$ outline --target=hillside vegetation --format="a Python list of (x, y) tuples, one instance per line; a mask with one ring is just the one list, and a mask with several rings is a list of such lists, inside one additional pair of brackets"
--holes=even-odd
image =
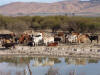
[(46, 29), (50, 29), (54, 32), (55, 32), (60, 29), (60, 30), (67, 31), (72, 31), (72, 30), (76, 32), (80, 32), (82, 33), (86, 32), (84, 33), (89, 32), (93, 33), (95, 32), (99, 32), (100, 28), (100, 17), (76, 17), (60, 16), (47, 16), (43, 17), (39, 16), (26, 16), (14, 17), (2, 16), (1, 14), (0, 19), (0, 29), (5, 29), (10, 30), (14, 32), (22, 32), (29, 29), (40, 30)]

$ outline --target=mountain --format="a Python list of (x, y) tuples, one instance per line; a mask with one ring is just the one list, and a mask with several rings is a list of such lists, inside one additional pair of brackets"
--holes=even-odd
[(98, 14), (99, 16), (100, 12), (100, 2), (85, 1), (60, 1), (62, 2), (50, 3), (43, 3), (29, 2), (16, 2), (1, 6), (0, 7), (0, 14), (11, 16), (17, 16), (21, 15), (19, 16), (26, 15), (40, 15), (43, 14), (41, 15), (45, 14), (44, 15), (48, 14), (46, 15), (53, 14), (51, 15), (55, 14), (59, 13), (57, 14), (71, 13), (82, 14), (89, 15)]

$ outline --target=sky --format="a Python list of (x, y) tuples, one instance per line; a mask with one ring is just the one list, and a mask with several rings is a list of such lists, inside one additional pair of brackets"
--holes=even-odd
[[(63, 0), (0, 0), (0, 5), (3, 5), (14, 2), (41, 2), (44, 3), (42, 2), (49, 3), (61, 1), (65, 1)], [(86, 0), (81, 0), (84, 1), (88, 1)]]

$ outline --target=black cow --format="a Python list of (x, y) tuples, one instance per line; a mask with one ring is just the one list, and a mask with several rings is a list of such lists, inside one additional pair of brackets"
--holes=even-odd
[(11, 47), (15, 48), (15, 43), (4, 43), (2, 46), (6, 48), (10, 48)]
[(89, 38), (92, 44), (93, 39), (94, 40), (96, 40), (98, 44), (99, 39), (98, 41), (98, 37), (99, 36), (95, 35), (93, 36), (92, 34), (90, 37), (89, 35)]
[(11, 34), (0, 34), (0, 38), (5, 38), (6, 39), (13, 38)]
[(61, 38), (57, 37), (55, 37), (54, 40), (56, 42), (60, 42), (61, 40)]
[(27, 45), (32, 47), (33, 46), (33, 42), (31, 41), (29, 41)]

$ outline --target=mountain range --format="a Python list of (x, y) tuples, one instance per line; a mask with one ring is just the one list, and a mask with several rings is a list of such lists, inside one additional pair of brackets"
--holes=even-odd
[(0, 14), (10, 16), (16, 16), (31, 15), (42, 15), (40, 14), (44, 15), (42, 14), (47, 15), (45, 14), (49, 15), (52, 14), (50, 15), (56, 14), (60, 14), (71, 13), (75, 13), (79, 15), (83, 14), (84, 16), (84, 14), (87, 15), (91, 15), (95, 14), (96, 15), (100, 15), (100, 2), (83, 1), (82, 1), (60, 1), (62, 2), (48, 3), (44, 3), (28, 2), (16, 2), (8, 4), (1, 6), (0, 7)]

